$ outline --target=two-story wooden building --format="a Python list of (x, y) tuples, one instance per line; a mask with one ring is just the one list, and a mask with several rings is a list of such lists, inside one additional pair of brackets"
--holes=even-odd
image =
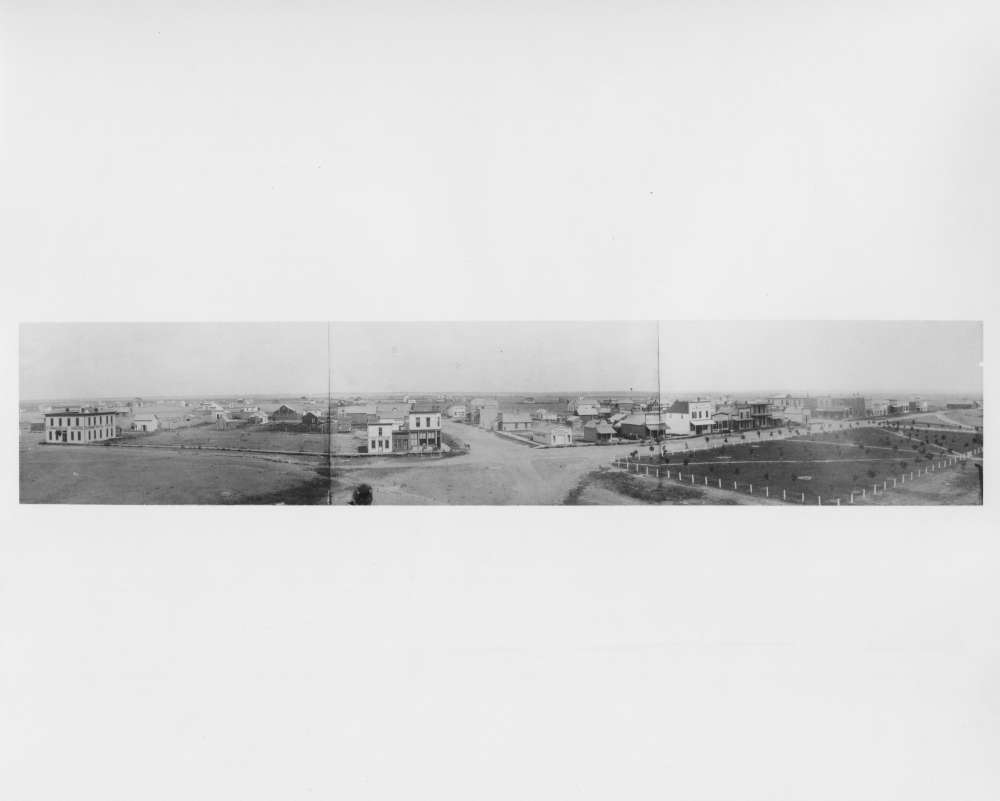
[(52, 411), (45, 413), (44, 433), (45, 437), (44, 442), (50, 444), (72, 444), (81, 445), (109, 440), (116, 438), (116, 412), (95, 407), (69, 407), (59, 411)]

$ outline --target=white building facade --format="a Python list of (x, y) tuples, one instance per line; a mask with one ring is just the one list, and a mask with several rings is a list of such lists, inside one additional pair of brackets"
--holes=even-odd
[(45, 443), (56, 444), (68, 444), (81, 445), (113, 439), (117, 436), (115, 424), (116, 412), (91, 408), (79, 408), (45, 413)]
[(553, 426), (551, 427), (541, 428), (535, 429), (532, 433), (532, 438), (535, 442), (552, 447), (573, 445), (573, 434), (571, 428), (564, 426)]
[(392, 433), (399, 428), (398, 422), (393, 420), (381, 420), (375, 423), (367, 424), (368, 454), (373, 455), (380, 455), (392, 453)]

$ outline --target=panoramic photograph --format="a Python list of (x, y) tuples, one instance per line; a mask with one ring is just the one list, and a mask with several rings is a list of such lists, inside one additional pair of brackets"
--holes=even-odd
[(982, 324), (962, 321), (594, 321), (590, 322), (40, 323), (20, 326), (20, 502), (27, 504), (510, 505), (977, 505), (983, 502)]

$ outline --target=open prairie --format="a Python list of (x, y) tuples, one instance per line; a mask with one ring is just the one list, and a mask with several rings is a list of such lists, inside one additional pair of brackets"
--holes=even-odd
[(143, 504), (310, 503), (324, 502), (329, 486), (324, 459), (270, 456), (212, 451), (118, 447), (97, 445), (76, 447), (42, 445), (37, 434), (22, 433), (20, 445), (20, 499), (22, 503)]

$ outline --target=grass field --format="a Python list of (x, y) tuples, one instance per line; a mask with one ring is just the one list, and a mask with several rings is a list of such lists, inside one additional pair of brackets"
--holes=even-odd
[(324, 502), (330, 485), (325, 460), (314, 457), (269, 457), (260, 455), (193, 450), (189, 451), (95, 446), (52, 446), (39, 444), (36, 435), (22, 437), (20, 451), (20, 503), (126, 504), (231, 504), (236, 503), (307, 504)]
[(874, 448), (881, 447), (894, 447), (914, 449), (927, 458), (943, 453), (958, 453), (971, 450), (982, 445), (982, 434), (970, 431), (928, 430), (900, 425), (898, 428), (894, 427), (883, 429), (867, 428), (826, 434), (812, 435), (810, 439), (835, 443), (853, 443)]
[[(921, 432), (917, 439), (879, 429), (861, 428), (825, 434), (816, 434), (783, 441), (750, 442), (697, 452), (664, 460), (648, 456), (641, 458), (641, 464), (658, 465), (661, 471), (669, 470), (674, 480), (679, 472), (685, 483), (694, 478), (693, 486), (712, 486), (748, 492), (752, 484), (755, 494), (806, 504), (848, 502), (853, 492), (857, 504), (890, 489), (924, 479), (916, 474), (943, 460), (950, 446), (958, 449), (968, 441), (973, 448), (972, 439), (963, 433)], [(934, 501), (925, 497), (923, 503), (949, 501)]]

